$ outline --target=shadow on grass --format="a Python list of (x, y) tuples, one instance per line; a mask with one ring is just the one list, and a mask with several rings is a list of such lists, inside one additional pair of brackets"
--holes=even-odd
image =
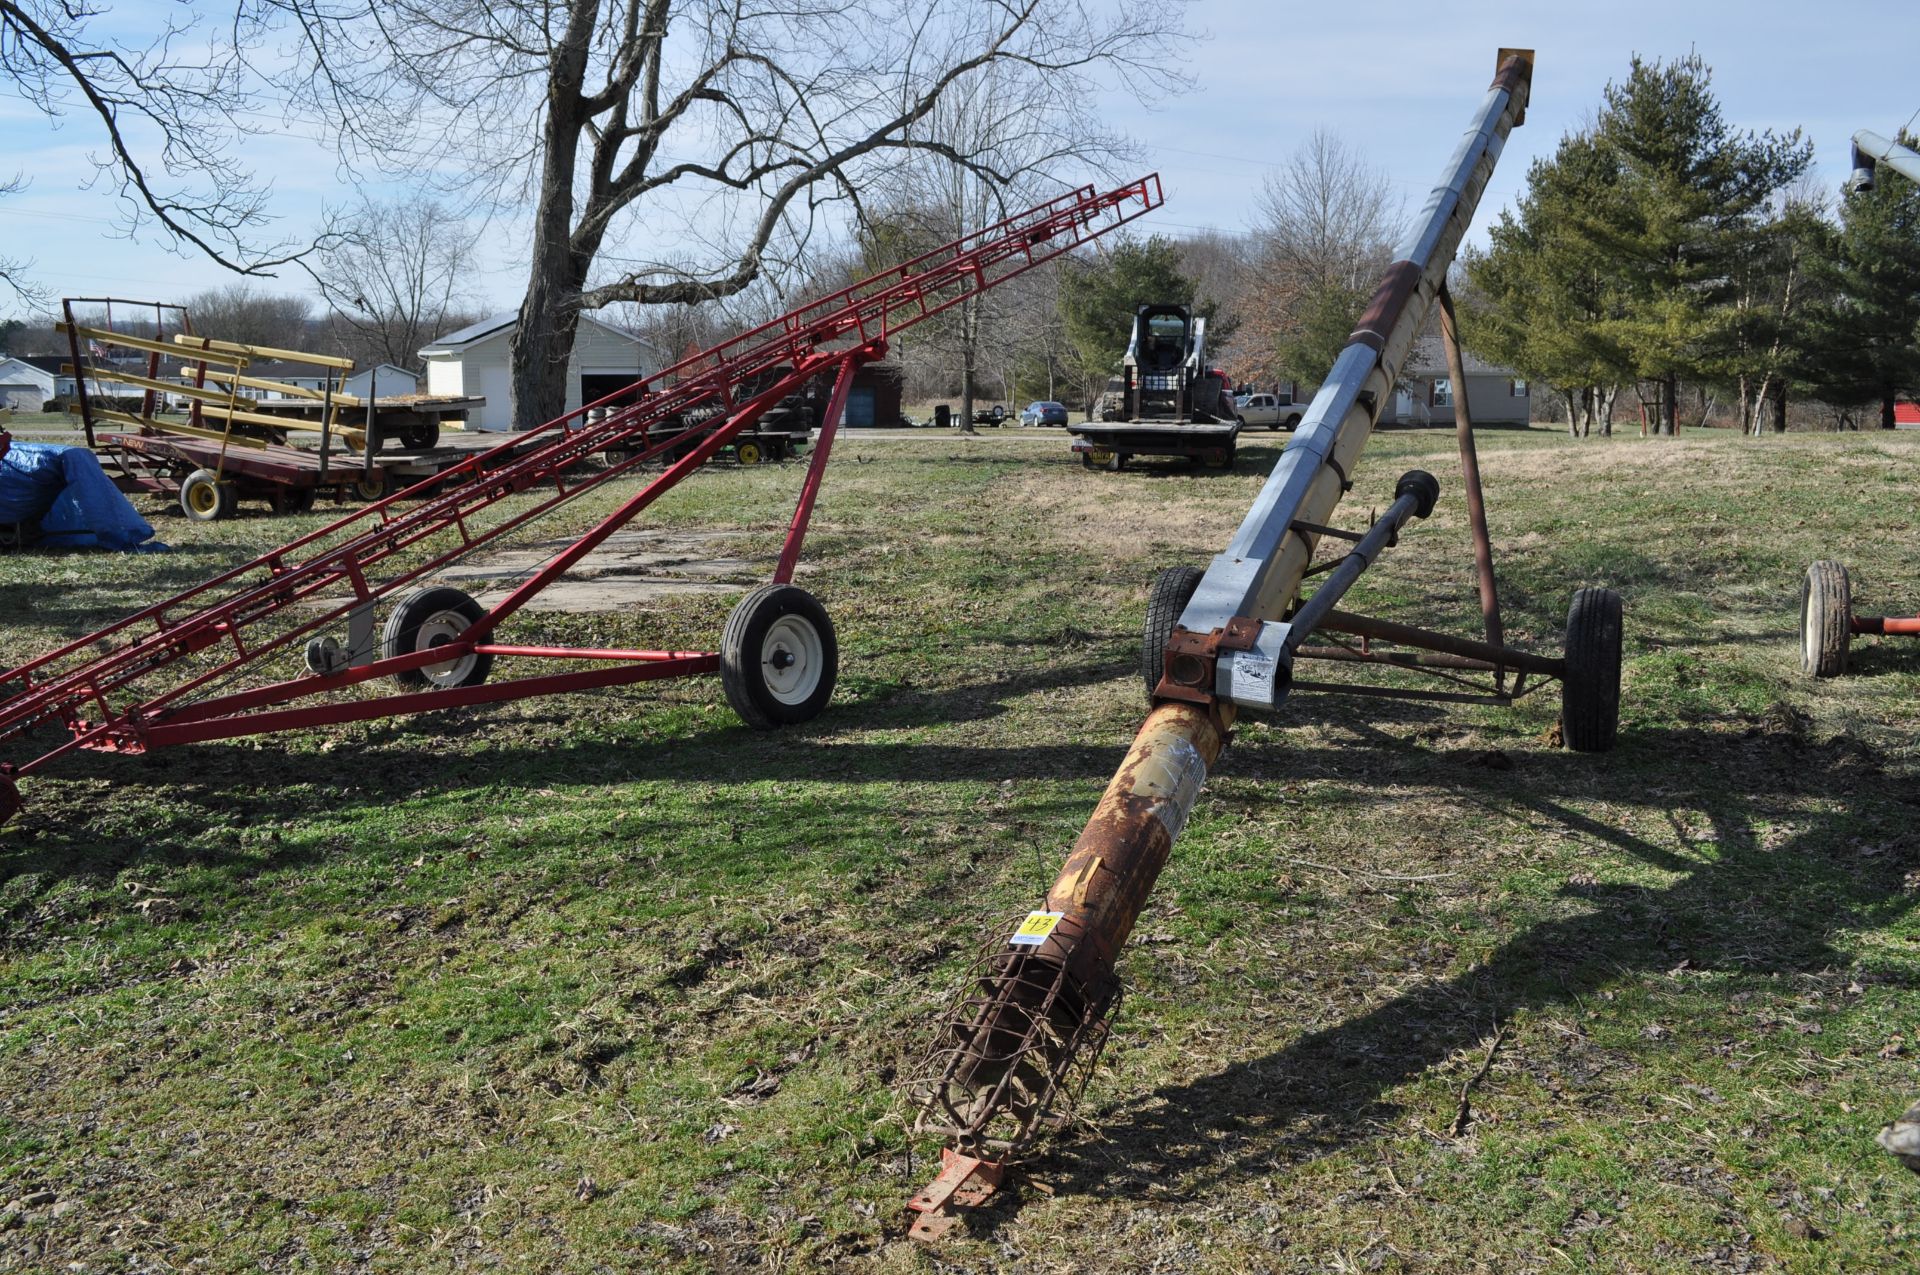
[[(1456, 791), (1540, 831), (1595, 842), (1681, 878), (1666, 886), (1566, 884), (1561, 895), (1586, 901), (1589, 912), (1524, 929), (1470, 971), (1435, 981), (1209, 1076), (1089, 1110), (1099, 1140), (1061, 1148), (1048, 1159), (1061, 1191), (1106, 1195), (1156, 1182), (1180, 1195), (1235, 1176), (1267, 1174), (1331, 1153), (1408, 1118), (1386, 1095), (1396, 1088), (1464, 1054), (1463, 1079), (1496, 1027), (1519, 1012), (1551, 1006), (1583, 1007), (1584, 999), (1624, 980), (1677, 967), (1764, 977), (1844, 968), (1849, 960), (1826, 941), (1837, 930), (1888, 925), (1915, 905), (1902, 889), (1902, 856), (1858, 854), (1862, 807), (1877, 797), (1890, 813), (1907, 795), (1842, 742), (1826, 746), (1758, 735), (1742, 740), (1680, 730), (1631, 739), (1621, 762), (1564, 755), (1531, 758), (1520, 783), (1460, 768)], [(1670, 850), (1571, 808), (1574, 798), (1666, 812), (1678, 832), (1687, 826), (1676, 811), (1703, 812), (1711, 831)], [(1762, 839), (1769, 804), (1787, 795), (1834, 792), (1841, 787), (1861, 800), (1780, 843)], [(1399, 744), (1356, 742), (1351, 751), (1396, 748)], [(1911, 818), (1905, 811), (1885, 815), (1889, 827)], [(1310, 773), (1333, 758), (1305, 758)]]

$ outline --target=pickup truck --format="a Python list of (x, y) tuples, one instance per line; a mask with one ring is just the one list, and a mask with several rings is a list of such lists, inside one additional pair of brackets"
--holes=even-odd
[(1243, 395), (1235, 399), (1236, 411), (1245, 427), (1263, 427), (1276, 431), (1282, 428), (1291, 430), (1299, 424), (1308, 404), (1297, 401), (1291, 392), (1279, 393), (1255, 393)]

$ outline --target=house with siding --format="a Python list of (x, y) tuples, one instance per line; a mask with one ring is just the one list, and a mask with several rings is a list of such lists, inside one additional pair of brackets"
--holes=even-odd
[[(512, 428), (514, 416), (511, 387), (510, 346), (517, 327), (517, 314), (509, 314), (482, 321), (438, 338), (419, 352), (426, 365), (426, 394), (451, 397), (484, 396), (486, 405), (468, 412), (467, 427), (501, 431)], [(658, 351), (650, 342), (582, 313), (568, 364), (566, 409), (570, 411), (656, 373), (664, 365)]]
[(55, 397), (56, 373), (38, 366), (24, 358), (8, 357), (0, 359), (0, 407), (19, 412), (39, 412), (47, 401)]
[[(1454, 405), (1458, 388), (1453, 386), (1442, 342), (1436, 334), (1416, 340), (1403, 367), (1399, 384), (1380, 423), (1390, 425), (1441, 425), (1454, 423)], [(1531, 420), (1530, 390), (1527, 381), (1512, 370), (1495, 365), (1462, 350), (1469, 415), (1475, 425), (1524, 425)]]

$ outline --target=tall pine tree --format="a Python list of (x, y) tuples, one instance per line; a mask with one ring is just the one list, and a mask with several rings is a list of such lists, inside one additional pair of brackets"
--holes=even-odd
[(1797, 130), (1786, 136), (1732, 130), (1711, 91), (1711, 71), (1697, 54), (1669, 62), (1634, 60), (1626, 81), (1606, 87), (1595, 140), (1614, 157), (1619, 177), (1570, 212), (1578, 235), (1613, 265), (1622, 284), (1609, 314), (1595, 325), (1599, 339), (1620, 349), (1640, 381), (1652, 385), (1657, 431), (1672, 433), (1679, 380), (1723, 381), (1730, 329), (1738, 322), (1738, 268), (1755, 220), (1766, 217), (1777, 194), (1805, 172), (1813, 150)]

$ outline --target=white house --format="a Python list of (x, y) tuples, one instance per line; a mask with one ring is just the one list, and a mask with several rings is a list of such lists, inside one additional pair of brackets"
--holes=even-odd
[(47, 400), (55, 396), (56, 374), (21, 358), (0, 358), (0, 407), (19, 412), (39, 412)]
[[(1408, 356), (1390, 406), (1380, 419), (1382, 424), (1412, 425), (1453, 424), (1455, 393), (1440, 337), (1427, 335), (1416, 341)], [(1512, 370), (1493, 365), (1463, 350), (1462, 360), (1467, 382), (1467, 400), (1474, 425), (1527, 424), (1531, 413), (1529, 384)]]
[[(517, 328), (517, 313), (488, 319), (439, 338), (419, 352), (427, 368), (426, 393), (436, 396), (483, 396), (486, 405), (468, 413), (468, 427), (503, 431), (513, 426), (509, 344)], [(656, 373), (664, 364), (652, 343), (582, 313), (568, 365), (566, 409), (570, 411)]]

